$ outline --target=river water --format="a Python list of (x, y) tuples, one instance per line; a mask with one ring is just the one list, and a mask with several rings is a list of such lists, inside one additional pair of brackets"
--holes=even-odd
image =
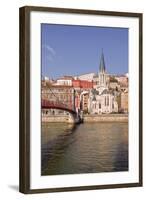
[(41, 174), (44, 175), (75, 174), (82, 173), (114, 172), (117, 171), (128, 171), (128, 124), (115, 122), (116, 123), (109, 123), (85, 123), (78, 125), (74, 126), (70, 124), (64, 123), (42, 123), (41, 148)]

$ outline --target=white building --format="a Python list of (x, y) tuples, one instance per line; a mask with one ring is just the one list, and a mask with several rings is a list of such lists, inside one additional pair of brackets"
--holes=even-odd
[(92, 114), (96, 114), (109, 113), (113, 113), (118, 112), (118, 105), (116, 101), (116, 97), (109, 91), (105, 89), (99, 96), (99, 92), (95, 89), (92, 89), (96, 91), (91, 91), (89, 100), (90, 104), (89, 102), (90, 107), (89, 108), (89, 112)]
[(118, 104), (116, 100), (116, 96), (115, 96), (113, 91), (108, 89), (110, 88), (109, 87), (108, 76), (106, 72), (104, 57), (103, 53), (102, 53), (100, 62), (99, 71), (98, 79), (98, 83), (95, 87), (95, 88), (90, 91), (89, 100), (89, 107), (88, 109), (90, 113), (95, 114), (109, 113), (113, 113), (118, 112)]
[(86, 73), (88, 74), (85, 74), (78, 76), (73, 77), (76, 79), (82, 80), (93, 81), (93, 79), (95, 75), (95, 73)]
[(72, 76), (64, 76), (62, 77), (57, 79), (55, 84), (53, 85), (61, 85), (68, 86), (72, 86), (72, 82), (73, 78)]

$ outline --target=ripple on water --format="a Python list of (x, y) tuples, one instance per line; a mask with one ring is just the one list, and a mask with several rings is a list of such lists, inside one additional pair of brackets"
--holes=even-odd
[(116, 171), (128, 171), (128, 123), (115, 123), (86, 123), (75, 126), (63, 123), (52, 123), (42, 124), (41, 147), (41, 163), (42, 175), (68, 174), (85, 173), (111, 172)]

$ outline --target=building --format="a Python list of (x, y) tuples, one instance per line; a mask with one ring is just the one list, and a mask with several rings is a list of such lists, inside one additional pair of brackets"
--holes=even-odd
[(61, 85), (68, 86), (72, 86), (73, 77), (71, 76), (64, 76), (62, 77), (57, 79), (55, 84), (53, 85)]
[(116, 80), (117, 80), (119, 84), (126, 85), (128, 86), (128, 74), (124, 74), (126, 75), (116, 75), (114, 76)]
[(117, 82), (110, 82), (109, 84), (109, 88), (113, 90), (119, 91), (120, 89), (120, 84)]
[(116, 98), (110, 91), (106, 90), (104, 90), (99, 96), (98, 90), (97, 92), (94, 88), (95, 91), (92, 91), (90, 94), (90, 100), (88, 100), (92, 103), (90, 103), (89, 112), (93, 114), (111, 113), (117, 113), (118, 111), (118, 104), (116, 100)]
[(89, 104), (89, 91), (83, 91), (80, 96), (81, 104), (80, 103), (80, 108), (85, 114), (89, 113), (89, 108), (88, 110)]
[(76, 79), (89, 81), (93, 81), (93, 77), (95, 76), (95, 73), (86, 73), (88, 74), (78, 75), (80, 76), (75, 76), (74, 78), (76, 81)]
[(98, 74), (95, 74), (93, 78), (93, 88), (96, 88), (99, 84), (99, 78)]
[(81, 80), (73, 80), (72, 82), (72, 86), (76, 89), (92, 89), (93, 87), (93, 81)]
[[(50, 87), (46, 86), (42, 88), (42, 99), (49, 100), (51, 102), (56, 102), (62, 104), (67, 106), (65, 107), (67, 107), (74, 110), (75, 108), (75, 92), (73, 87), (72, 86), (62, 85), (51, 85)], [(66, 114), (66, 111), (52, 109), (48, 109), (47, 111), (48, 115), (50, 113), (51, 115), (53, 111), (53, 114), (64, 114), (62, 113)]]
[[(53, 80), (46, 78), (42, 80), (42, 98), (50, 101), (54, 101), (61, 102), (76, 111), (79, 112), (83, 111), (83, 113), (95, 114), (125, 112), (126, 114), (128, 111), (128, 75), (111, 75), (107, 73), (106, 68), (104, 56), (103, 52), (102, 52), (99, 65), (99, 73), (90, 73), (81, 75), (77, 77), (68, 76), (64, 76), (55, 80)], [(46, 112), (58, 114), (59, 113), (67, 113), (64, 111), (57, 110), (51, 109)]]
[(128, 91), (128, 83), (120, 83), (120, 88), (121, 92), (125, 92)]
[(56, 82), (52, 79), (47, 78), (49, 77), (42, 77), (41, 84), (43, 89), (45, 86), (50, 86)]
[(75, 108), (78, 113), (81, 109), (81, 91), (79, 90), (75, 90)]
[(126, 91), (124, 92), (122, 92), (121, 95), (121, 101), (120, 112), (127, 113), (128, 113), (128, 92)]
[(98, 82), (90, 92), (89, 97), (89, 105), (88, 109), (90, 113), (94, 114), (111, 113), (117, 113), (118, 111), (118, 103), (117, 103), (115, 94), (113, 90), (110, 90), (109, 85), (109, 77), (107, 73), (106, 74), (106, 70), (104, 56), (103, 51), (101, 56), (99, 68)]
[(89, 112), (88, 111), (88, 106), (89, 92), (93, 87), (93, 81), (81, 80), (77, 79), (79, 80), (73, 80), (73, 87), (75, 90), (75, 106), (77, 111), (79, 111), (81, 110), (85, 113)]

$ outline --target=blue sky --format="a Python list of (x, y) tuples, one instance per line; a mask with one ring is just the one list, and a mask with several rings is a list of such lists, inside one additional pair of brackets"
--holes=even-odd
[(124, 28), (118, 28), (96, 27), (87, 26), (61, 25), (41, 24), (41, 49), (42, 57), (41, 61), (42, 75), (45, 76), (56, 79), (57, 78), (64, 75), (78, 75), (93, 72), (98, 74), (101, 53), (103, 49), (107, 73), (112, 74), (123, 74), (128, 72), (128, 29)]

